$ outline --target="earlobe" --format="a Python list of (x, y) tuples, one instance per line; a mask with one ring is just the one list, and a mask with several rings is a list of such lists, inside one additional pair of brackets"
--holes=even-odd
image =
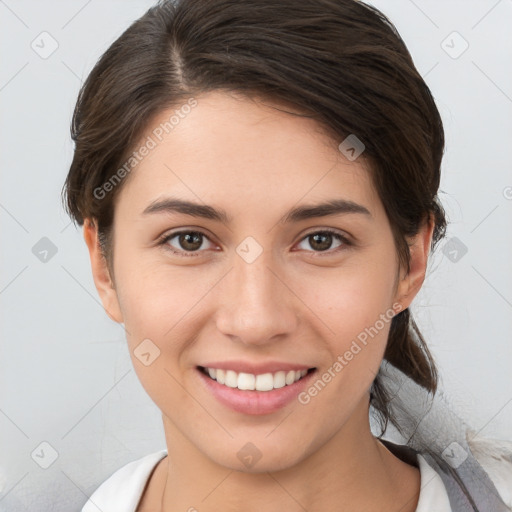
[(123, 318), (116, 291), (113, 284), (105, 257), (102, 253), (98, 239), (98, 234), (96, 224), (90, 219), (85, 219), (83, 227), (83, 235), (89, 251), (92, 272), (95, 285), (107, 315), (114, 321), (118, 323), (123, 323)]
[[(414, 298), (420, 290), (425, 278), (428, 260), (434, 228), (434, 220), (432, 216), (428, 220), (424, 222), (416, 236), (408, 239), (410, 255), (410, 269), (407, 274), (402, 276), (399, 282), (395, 298), (402, 306), (402, 310), (408, 308)], [(405, 268), (402, 272), (405, 274)]]

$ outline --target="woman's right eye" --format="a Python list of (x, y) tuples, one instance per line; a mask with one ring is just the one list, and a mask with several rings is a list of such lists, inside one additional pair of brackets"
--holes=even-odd
[[(180, 231), (164, 235), (159, 241), (158, 245), (167, 246), (172, 253), (185, 257), (199, 256), (201, 251), (200, 250), (203, 245), (204, 239), (209, 240), (207, 236), (203, 233), (198, 231)], [(174, 246), (171, 241), (175, 239), (177, 239)]]

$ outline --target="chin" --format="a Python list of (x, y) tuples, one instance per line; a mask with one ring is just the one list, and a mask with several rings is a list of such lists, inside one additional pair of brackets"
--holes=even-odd
[(203, 454), (215, 464), (234, 471), (250, 474), (254, 474), (283, 471), (291, 468), (300, 463), (307, 455), (302, 447), (293, 441), (293, 437), (282, 432), (280, 437), (272, 440), (264, 437), (269, 435), (267, 430), (261, 437), (254, 436), (251, 441), (251, 435), (238, 436), (226, 443), (210, 444), (209, 449), (213, 445), (216, 449), (203, 451)]

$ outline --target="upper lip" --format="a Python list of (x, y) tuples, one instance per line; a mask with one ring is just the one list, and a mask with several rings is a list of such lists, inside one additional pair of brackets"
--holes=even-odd
[(256, 375), (268, 373), (274, 373), (280, 371), (289, 371), (293, 370), (298, 371), (303, 370), (307, 370), (314, 367), (306, 365), (294, 363), (274, 361), (270, 361), (265, 363), (259, 363), (244, 361), (237, 361), (215, 361), (202, 364), (201, 367), (236, 371), (236, 373), (247, 373)]

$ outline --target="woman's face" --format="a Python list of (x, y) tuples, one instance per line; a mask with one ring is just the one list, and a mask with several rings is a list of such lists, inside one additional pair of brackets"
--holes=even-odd
[[(324, 135), (312, 119), (294, 116), (258, 102), (216, 91), (196, 98), (196, 106), (161, 112), (140, 142), (149, 150), (131, 171), (117, 199), (114, 223), (114, 291), (101, 269), (92, 226), (85, 226), (97, 288), (110, 317), (124, 324), (134, 368), (144, 388), (163, 413), (167, 442), (177, 450), (241, 471), (266, 471), (286, 468), (319, 451), (340, 436), (355, 436), (368, 427), (368, 393), (383, 357), (392, 315), (407, 307), (421, 284), (430, 235), (427, 231), (407, 277), (398, 272), (398, 261), (390, 225), (367, 170), (362, 166), (363, 155), (351, 161)], [(175, 110), (179, 110), (172, 129), (161, 130)], [(338, 201), (338, 210), (314, 206)], [(171, 202), (187, 202), (195, 206), (173, 207)], [(203, 368), (209, 368), (218, 381), (211, 378)]]

